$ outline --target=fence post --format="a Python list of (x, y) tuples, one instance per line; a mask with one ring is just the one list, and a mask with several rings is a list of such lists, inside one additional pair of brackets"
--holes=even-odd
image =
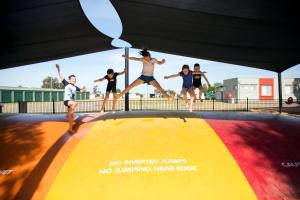
[(55, 113), (55, 102), (53, 98), (52, 101), (52, 105), (53, 111), (52, 109), (54, 115)]
[(21, 112), (21, 101), (18, 101), (18, 110), (20, 114)]
[(248, 96), (247, 99), (247, 112), (249, 112), (248, 101)]
[(27, 113), (27, 102), (25, 101), (18, 101), (19, 113)]
[(177, 112), (179, 109), (179, 100), (177, 96)]
[(213, 97), (213, 113), (215, 110), (215, 106), (214, 105), (215, 99)]

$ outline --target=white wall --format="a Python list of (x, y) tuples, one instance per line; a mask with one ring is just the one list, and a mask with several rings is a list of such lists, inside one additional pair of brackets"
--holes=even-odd
[(241, 99), (248, 99), (246, 98), (253, 99), (259, 99), (259, 79), (257, 78), (238, 78), (238, 90), (239, 88), (238, 94), (238, 98)]
[[(300, 78), (286, 78), (282, 79), (282, 93), (283, 99), (287, 99), (287, 98), (291, 97), (295, 99), (300, 99)], [(277, 79), (276, 80), (277, 82)], [(289, 89), (291, 90), (288, 90)]]
[[(224, 99), (228, 98), (227, 97), (227, 93), (228, 91), (232, 91), (233, 93), (235, 98), (244, 99), (248, 98), (251, 99), (259, 99), (259, 78), (246, 78), (240, 77), (242, 78), (238, 78), (228, 79), (223, 81), (224, 87)], [(288, 99), (286, 98), (291, 97), (295, 99), (300, 99), (300, 78), (283, 78), (282, 81), (282, 93), (283, 99)], [(274, 99), (278, 99), (279, 98), (278, 89), (278, 79), (274, 77)], [(285, 87), (290, 85), (291, 89), (290, 94)], [(238, 92), (235, 88), (235, 85), (238, 85)], [(255, 86), (256, 85), (255, 89), (251, 88), (251, 86)], [(246, 88), (250, 85), (250, 87)]]

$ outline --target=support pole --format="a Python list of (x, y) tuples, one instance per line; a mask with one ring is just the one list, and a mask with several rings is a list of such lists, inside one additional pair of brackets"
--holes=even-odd
[[(127, 59), (125, 59), (125, 72), (126, 70), (125, 77), (125, 88), (127, 88), (129, 84), (129, 60)], [(125, 111), (129, 111), (129, 92), (125, 94)], [(125, 57), (129, 57), (129, 48), (127, 47), (125, 47)]]
[(55, 114), (55, 101), (56, 100), (52, 99), (52, 113)]
[(282, 111), (282, 103), (283, 105), (282, 100), (282, 83), (281, 76), (281, 72), (278, 72), (278, 87), (279, 101), (279, 113), (283, 112)]

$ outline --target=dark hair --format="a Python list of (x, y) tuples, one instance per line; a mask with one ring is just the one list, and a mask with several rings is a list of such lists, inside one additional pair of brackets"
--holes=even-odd
[(77, 77), (75, 75), (71, 75), (67, 78), (70, 79), (73, 77)]
[(184, 69), (188, 69), (189, 71), (189, 66), (185, 64), (185, 65), (182, 66), (182, 71), (178, 74), (181, 76), (185, 75), (184, 74), (183, 71)]
[(195, 68), (196, 66), (200, 67), (200, 64), (199, 63), (195, 63), (194, 66)]
[(182, 70), (187, 69), (189, 70), (189, 66), (185, 64), (185, 65), (182, 66)]
[(108, 69), (107, 72), (107, 74), (113, 74), (114, 72), (114, 70), (112, 69)]
[(147, 49), (144, 49), (138, 53), (144, 57), (148, 57), (149, 56), (150, 57), (151, 56)]

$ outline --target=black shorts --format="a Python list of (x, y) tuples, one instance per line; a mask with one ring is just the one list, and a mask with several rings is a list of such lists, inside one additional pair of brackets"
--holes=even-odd
[(152, 76), (148, 76), (142, 75), (139, 77), (139, 79), (145, 81), (143, 82), (149, 84), (149, 83), (154, 80), (156, 79)]
[(198, 88), (202, 88), (202, 83), (196, 84), (193, 83), (193, 87)]
[(64, 103), (65, 106), (68, 107), (69, 107), (68, 104), (69, 100), (65, 100)]
[(107, 92), (111, 93), (110, 92), (114, 93), (118, 92), (116, 90), (116, 86), (111, 87), (113, 86), (107, 86), (106, 91)]

